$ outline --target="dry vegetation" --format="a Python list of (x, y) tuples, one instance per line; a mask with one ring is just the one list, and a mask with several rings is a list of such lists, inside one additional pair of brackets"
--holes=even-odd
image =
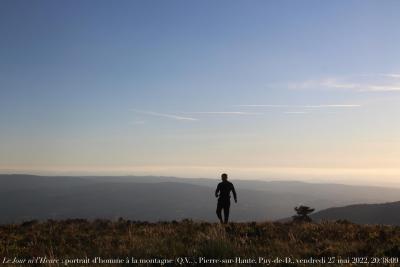
[(358, 225), (346, 222), (300, 223), (233, 223), (226, 226), (212, 223), (200, 222), (194, 222), (190, 220), (153, 223), (128, 221), (123, 219), (113, 222), (105, 220), (90, 221), (78, 219), (73, 219), (64, 221), (28, 222), (17, 225), (0, 225), (0, 258), (7, 257), (29, 258), (46, 256), (50, 258), (92, 258), (100, 256), (104, 258), (124, 258), (128, 257), (143, 258), (168, 258), (184, 257), (229, 258), (239, 257), (250, 258), (266, 257), (273, 258), (279, 256), (305, 259), (311, 257), (346, 257), (359, 256), (396, 257), (400, 255), (400, 227), (371, 225)]

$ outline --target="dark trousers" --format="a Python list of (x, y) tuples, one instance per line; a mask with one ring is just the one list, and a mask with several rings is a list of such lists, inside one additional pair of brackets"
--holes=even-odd
[[(217, 206), (216, 213), (221, 223), (227, 223), (229, 218), (229, 212), (230, 204), (230, 200), (219, 199), (218, 202)], [(224, 221), (222, 218), (222, 210), (224, 210)]]

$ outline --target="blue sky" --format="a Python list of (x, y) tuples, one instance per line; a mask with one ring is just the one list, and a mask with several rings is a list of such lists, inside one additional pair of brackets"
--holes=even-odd
[(354, 183), (396, 183), (400, 154), (399, 98), (400, 92), (400, 21), (398, 17), (399, 1), (101, 1), (37, 1), (1, 0), (0, 6), (0, 169), (4, 172), (134, 174), (175, 175), (190, 177), (215, 177), (223, 170), (237, 178), (318, 180)]

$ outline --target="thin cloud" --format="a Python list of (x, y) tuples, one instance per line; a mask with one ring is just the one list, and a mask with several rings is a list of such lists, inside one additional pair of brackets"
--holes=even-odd
[(305, 106), (303, 107), (312, 108), (357, 108), (362, 106), (358, 104), (329, 104), (327, 105), (311, 105)]
[(392, 92), (396, 91), (400, 91), (400, 84), (398, 85), (389, 86), (379, 85), (372, 85), (365, 87), (360, 87), (360, 91), (380, 92), (388, 92), (392, 91)]
[(361, 85), (357, 83), (346, 82), (340, 81), (336, 79), (331, 78), (329, 79), (313, 80), (309, 80), (301, 82), (290, 83), (288, 84), (288, 88), (293, 90), (300, 89), (324, 88), (328, 88), (347, 89), (359, 89)]
[(289, 105), (282, 105), (266, 104), (247, 104), (243, 105), (235, 105), (235, 107), (262, 107), (279, 108), (289, 108), (293, 106)]
[(284, 114), (309, 114), (309, 112), (305, 111), (286, 111), (288, 112), (284, 112)]
[(358, 104), (330, 104), (310, 105), (283, 105), (263, 104), (250, 104), (248, 105), (236, 105), (239, 107), (257, 107), (276, 108), (308, 108), (312, 109), (325, 108), (357, 108), (362, 106)]
[(150, 111), (145, 111), (133, 110), (138, 113), (154, 116), (161, 117), (162, 117), (175, 120), (192, 121), (197, 121), (198, 119), (190, 117), (181, 116), (172, 114), (161, 113)]
[(379, 74), (375, 74), (353, 75), (338, 77), (334, 77), (322, 79), (308, 80), (300, 82), (288, 83), (287, 86), (290, 89), (338, 89), (351, 90), (361, 92), (395, 92), (400, 91), (400, 82), (397, 80), (400, 79), (400, 74), (394, 73), (381, 73)]
[(136, 125), (145, 124), (145, 121), (141, 121), (143, 120), (139, 121), (135, 121), (128, 123), (131, 125)]
[(186, 112), (189, 114), (198, 114), (221, 115), (261, 115), (264, 113), (254, 112), (250, 112), (232, 111), (209, 111), (205, 112)]
[(397, 79), (400, 78), (400, 74), (394, 73), (383, 73), (379, 75), (386, 77), (395, 78)]

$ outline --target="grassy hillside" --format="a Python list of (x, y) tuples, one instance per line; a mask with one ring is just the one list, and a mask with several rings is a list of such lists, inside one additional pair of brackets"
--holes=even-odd
[[(234, 223), (224, 226), (218, 224), (192, 221), (148, 223), (121, 220), (114, 222), (103, 220), (88, 221), (76, 219), (60, 221), (30, 222), (18, 225), (0, 225), (0, 254), (4, 261), (19, 261), (48, 263), (52, 260), (64, 265), (68, 264), (94, 262), (115, 261), (125, 262), (128, 258), (130, 263), (138, 261), (156, 262), (158, 267), (162, 261), (176, 265), (178, 261), (212, 262), (216, 265), (220, 265), (224, 262), (230, 262), (232, 266), (251, 261), (265, 265), (268, 260), (291, 260), (291, 262), (317, 260), (324, 262), (380, 261), (381, 266), (384, 261), (396, 260), (398, 258), (389, 258), (400, 256), (400, 227), (371, 225), (358, 225), (346, 222), (333, 222), (296, 224), (292, 223)], [(358, 258), (368, 256), (368, 259)], [(294, 267), (299, 264), (289, 264)]]

